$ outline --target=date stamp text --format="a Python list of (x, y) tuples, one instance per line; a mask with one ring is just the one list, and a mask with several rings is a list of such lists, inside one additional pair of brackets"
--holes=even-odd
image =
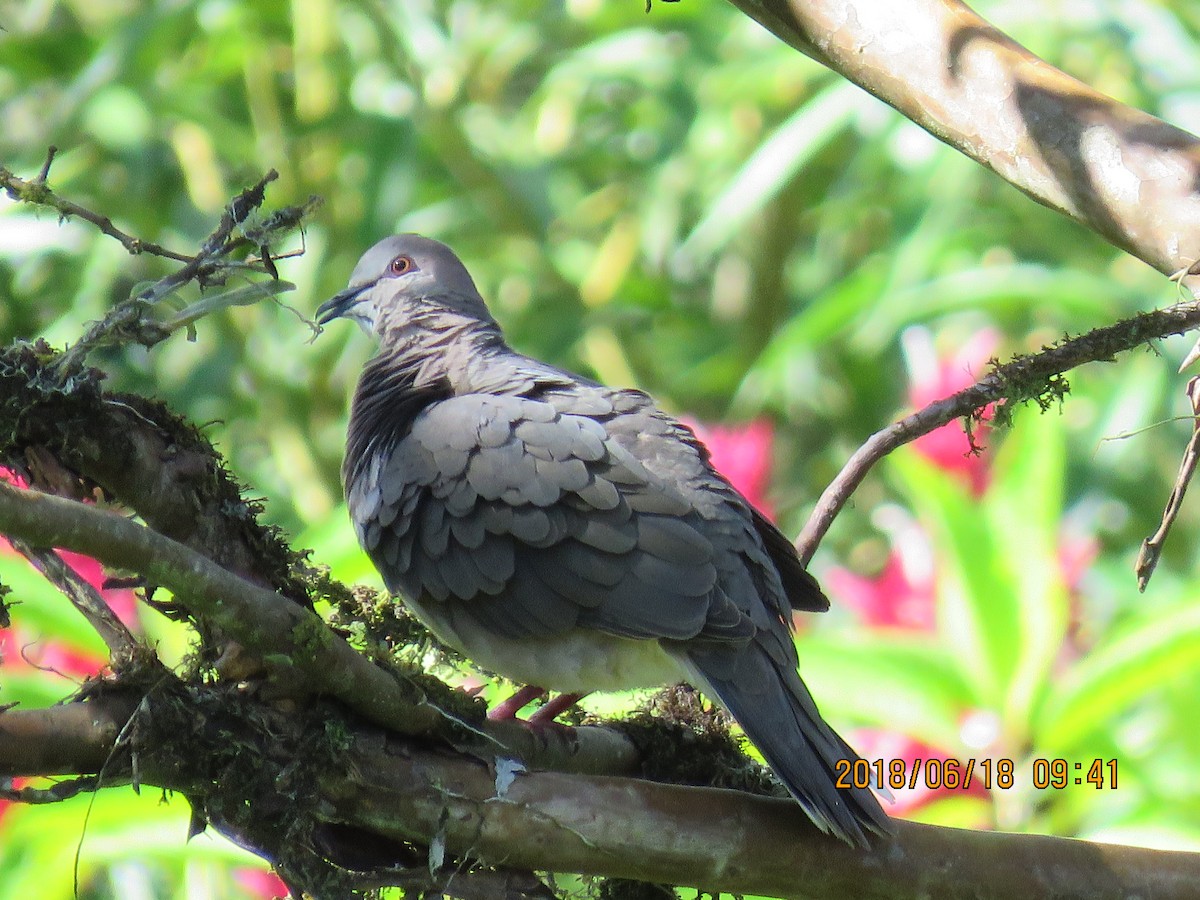
[(1080, 762), (1063, 759), (1034, 758), (1021, 765), (1008, 758), (957, 759), (917, 758), (884, 760), (840, 759), (835, 762), (836, 785), (840, 788), (866, 788), (894, 790), (924, 788), (934, 790), (968, 790), (977, 785), (986, 789), (1007, 790), (1028, 785), (1038, 790), (1061, 790), (1075, 786), (1087, 786), (1099, 790), (1118, 788), (1118, 760), (1097, 758)]

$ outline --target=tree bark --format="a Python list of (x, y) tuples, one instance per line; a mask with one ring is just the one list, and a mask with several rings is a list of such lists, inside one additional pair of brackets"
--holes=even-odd
[[(444, 847), (450, 871), (461, 860), (538, 871), (575, 872), (783, 898), (852, 898), (890, 900), (943, 897), (1007, 900), (1054, 896), (1102, 900), (1140, 896), (1164, 900), (1191, 898), (1200, 879), (1200, 855), (1089, 843), (1065, 838), (969, 831), (896, 821), (896, 835), (865, 853), (819, 833), (793, 802), (714, 788), (676, 786), (626, 778), (553, 772), (521, 772), (510, 779), (498, 776), (494, 760), (453, 755), (366, 727), (355, 727), (333, 767), (317, 776), (316, 800), (305, 803), (304, 813), (335, 829), (381, 837), (378, 847)], [(0, 776), (28, 773), (46, 764), (62, 771), (95, 772), (109, 760), (116, 736), (137, 707), (138, 730), (153, 732), (154, 693), (139, 702), (124, 692), (62, 707), (0, 714)], [(188, 793), (211, 789), (209, 775), (195, 775), (188, 760), (168, 747), (139, 747), (139, 782)], [(211, 729), (223, 743), (245, 739), (236, 727)], [(51, 758), (29, 758), (29, 746), (58, 747)], [(202, 759), (218, 752), (200, 745), (193, 755)], [(127, 761), (114, 768), (128, 780)], [(253, 764), (269, 765), (264, 753)]]
[(956, 0), (731, 0), (736, 6), (786, 42), (872, 93), (938, 138), (993, 171), (1037, 201), (1068, 216), (1165, 274), (1187, 268), (1200, 257), (1200, 144), (1196, 137), (1147, 113), (1115, 101), (1041, 60)]

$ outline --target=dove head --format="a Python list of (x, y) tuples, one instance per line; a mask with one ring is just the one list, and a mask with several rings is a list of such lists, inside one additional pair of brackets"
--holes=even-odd
[(483, 323), (494, 328), (495, 323), (466, 268), (450, 248), (440, 242), (409, 232), (380, 240), (361, 257), (351, 275), (348, 287), (320, 306), (316, 312), (318, 325), (339, 317), (355, 320), (366, 330), (385, 338), (390, 334), (423, 327), (431, 330), (451, 324)]

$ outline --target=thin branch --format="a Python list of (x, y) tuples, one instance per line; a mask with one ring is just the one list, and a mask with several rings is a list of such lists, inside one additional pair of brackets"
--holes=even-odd
[[(90, 352), (101, 346), (132, 340), (149, 347), (165, 339), (174, 330), (146, 316), (147, 311), (182, 286), (195, 280), (201, 287), (223, 282), (233, 268), (244, 267), (265, 274), (271, 274), (261, 260), (256, 264), (231, 262), (227, 258), (234, 250), (247, 245), (246, 238), (233, 233), (264, 203), (266, 186), (279, 177), (275, 170), (270, 170), (264, 177), (231, 200), (217, 226), (194, 257), (185, 257), (183, 266), (127, 300), (115, 306), (99, 321), (92, 323), (81, 339), (65, 351), (55, 365), (63, 375), (72, 372)], [(301, 219), (315, 201), (295, 209), (295, 213), (280, 220), (280, 227), (290, 228)], [(277, 291), (289, 288), (272, 275)]]
[[(0, 532), (36, 545), (65, 548), (90, 555), (111, 567), (139, 572), (171, 591), (192, 613), (211, 623), (251, 652), (288, 665), (294, 678), (288, 689), (332, 696), (363, 717), (402, 734), (421, 735), (446, 732), (447, 713), (428, 702), (418, 689), (361, 656), (311, 611), (226, 571), (195, 551), (112, 512), (0, 483)], [(638, 752), (626, 738), (609, 728), (577, 728), (573, 737), (551, 732), (541, 736), (512, 723), (485, 723), (460, 742), (485, 755), (514, 754), (532, 764), (579, 771), (629, 771), (637, 766)]]
[(1152, 340), (1186, 332), (1200, 326), (1200, 302), (1191, 301), (1147, 313), (1107, 326), (998, 366), (987, 377), (945, 399), (939, 400), (873, 434), (851, 457), (823, 493), (795, 543), (800, 559), (807, 565), (833, 521), (876, 462), (899, 447), (954, 420), (970, 417), (990, 404), (1001, 402), (1000, 414), (1015, 403), (1035, 400), (1044, 406), (1065, 394), (1067, 386), (1060, 376), (1077, 366), (1096, 361), (1112, 361), (1116, 354), (1144, 345)]
[(22, 788), (0, 788), (0, 799), (32, 805), (40, 805), (61, 802), (86, 792), (94, 792), (101, 787), (100, 777), (89, 775), (58, 782), (47, 788), (39, 788), (27, 786)]
[(0, 186), (13, 200), (54, 209), (62, 219), (74, 217), (87, 221), (103, 233), (119, 241), (131, 255), (145, 253), (181, 262), (189, 262), (192, 258), (127, 233), (117, 228), (108, 216), (98, 214), (74, 202), (59, 196), (50, 189), (46, 182), (57, 148), (51, 147), (39, 175), (33, 180), (23, 180), (4, 167), (0, 166)]
[(1159, 526), (1153, 534), (1144, 540), (1135, 563), (1135, 573), (1140, 591), (1144, 592), (1155, 569), (1167, 537), (1181, 507), (1185, 494), (1200, 461), (1200, 375), (1189, 380), (1186, 391), (1193, 410), (1193, 433), (1184, 451), (1174, 485), (1164, 509)]
[(1058, 210), (1166, 274), (1190, 267), (1200, 256), (1200, 142), (1196, 137), (1151, 115), (1113, 100), (1043, 61), (956, 0), (730, 0), (736, 6), (792, 46), (864, 88), (949, 145), (993, 171), (1037, 201)]
[[(264, 203), (266, 186), (279, 177), (274, 169), (230, 201), (220, 221), (195, 256), (186, 256), (119, 230), (109, 218), (55, 194), (45, 182), (57, 148), (51, 147), (41, 171), (33, 180), (22, 179), (0, 166), (0, 187), (14, 200), (56, 210), (61, 218), (78, 217), (95, 225), (101, 232), (119, 241), (131, 254), (148, 253), (185, 264), (177, 270), (112, 308), (101, 320), (92, 323), (85, 334), (58, 359), (55, 366), (62, 377), (69, 376), (92, 350), (105, 345), (135, 341), (149, 347), (163, 340), (180, 327), (190, 327), (195, 320), (217, 308), (251, 302), (295, 288), (279, 279), (270, 248), (272, 241), (299, 226), (305, 216), (320, 202), (313, 196), (306, 203), (282, 208), (256, 223), (249, 220)], [(165, 324), (146, 315), (151, 308), (193, 280), (202, 288), (223, 282), (238, 271), (270, 276), (270, 281), (241, 288), (197, 302)], [(232, 253), (248, 248), (259, 250), (259, 256), (238, 261), (231, 258)]]
[(33, 547), (19, 538), (9, 540), (11, 545), (61, 591), (64, 595), (88, 621), (104, 641), (113, 657), (122, 658), (130, 656), (137, 648), (137, 640), (116, 615), (100, 593), (65, 562), (54, 550)]

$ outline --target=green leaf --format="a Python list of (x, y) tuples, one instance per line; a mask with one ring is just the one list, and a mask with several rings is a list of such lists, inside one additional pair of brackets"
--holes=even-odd
[(1060, 533), (1065, 471), (1065, 450), (1062, 418), (1054, 411), (1039, 416), (1031, 412), (1018, 416), (1002, 442), (982, 509), (988, 520), (995, 547), (995, 564), (1007, 573), (1006, 583), (1012, 586), (1017, 631), (1010, 652), (1015, 662), (1006, 691), (1002, 715), (1008, 735), (1020, 740), (1035, 706), (1045, 692), (1052, 667), (1060, 655), (1069, 617), (1068, 595), (1059, 560)]
[(994, 536), (978, 502), (965, 487), (907, 447), (889, 456), (889, 470), (896, 475), (921, 523), (929, 530), (938, 554), (938, 625), (944, 642), (958, 664), (962, 677), (973, 687), (973, 705), (997, 710), (1002, 709), (1017, 663), (1021, 633), (1017, 589), (1011, 569), (1001, 565), (994, 544)]
[(825, 715), (901, 732), (937, 747), (952, 749), (961, 745), (959, 719), (971, 702), (972, 688), (963, 680), (953, 657), (927, 637), (908, 637), (882, 633), (835, 637), (818, 632), (802, 636), (798, 641), (801, 673)]
[(767, 137), (739, 169), (709, 207), (706, 214), (682, 243), (677, 252), (677, 258), (691, 268), (702, 265), (743, 229), (747, 220), (770, 202), (809, 160), (841, 131), (864, 106), (875, 102), (849, 82), (836, 81), (805, 103), (786, 121)]
[(1121, 634), (1095, 649), (1075, 666), (1054, 686), (1041, 710), (1036, 723), (1037, 744), (1048, 752), (1066, 753), (1096, 730), (1113, 728), (1113, 720), (1134, 702), (1160, 685), (1200, 675), (1200, 607), (1188, 602), (1171, 612), (1155, 611)]

